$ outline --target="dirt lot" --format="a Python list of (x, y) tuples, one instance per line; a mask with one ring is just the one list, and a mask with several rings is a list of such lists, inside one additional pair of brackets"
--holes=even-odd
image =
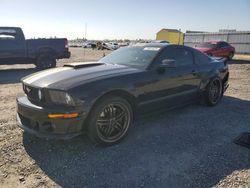
[[(15, 117), (16, 106), (15, 101), (16, 96), (23, 93), (19, 79), (35, 71), (33, 65), (0, 66), (0, 145), (1, 149), (0, 158), (0, 187), (46, 187), (50, 186), (73, 187), (209, 187), (213, 186), (224, 187), (236, 187), (241, 186), (250, 187), (250, 150), (233, 144), (232, 140), (242, 132), (250, 130), (250, 62), (247, 56), (236, 56), (234, 61), (230, 61), (230, 86), (220, 104), (215, 107), (208, 107), (200, 105), (193, 105), (172, 111), (162, 112), (158, 115), (141, 118), (135, 122), (135, 126), (126, 139), (118, 145), (106, 148), (94, 146), (83, 136), (68, 141), (39, 139), (25, 133), (17, 127)], [(99, 51), (85, 50), (85, 59), (83, 49), (72, 49), (72, 58), (68, 60), (60, 60), (58, 66), (68, 62), (100, 59), (106, 51)]]

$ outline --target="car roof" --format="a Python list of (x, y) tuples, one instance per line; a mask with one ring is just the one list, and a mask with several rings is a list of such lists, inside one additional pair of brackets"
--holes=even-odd
[(151, 43), (170, 43), (168, 41), (164, 40), (155, 40), (151, 41)]
[(0, 29), (22, 29), (19, 27), (14, 27), (4, 26), (0, 26)]
[(137, 43), (131, 46), (135, 46), (136, 48), (136, 46), (139, 47), (157, 47), (162, 48), (170, 45), (172, 44), (166, 43)]
[(228, 43), (225, 41), (218, 41), (220, 40), (216, 41), (218, 40), (214, 40), (212, 41), (208, 41), (208, 43), (215, 44), (217, 44), (221, 42), (225, 42)]
[(194, 51), (198, 51), (193, 48), (189, 46), (183, 45), (174, 44), (168, 43), (137, 43), (135, 44), (129, 46), (132, 47), (140, 47), (144, 48), (147, 47), (153, 47), (162, 49), (168, 47), (168, 46), (171, 47), (171, 46), (174, 47), (180, 47)]

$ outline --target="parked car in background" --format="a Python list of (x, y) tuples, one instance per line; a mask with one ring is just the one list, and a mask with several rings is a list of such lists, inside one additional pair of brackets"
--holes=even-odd
[(78, 41), (70, 41), (69, 43), (69, 47), (78, 47), (76, 48), (84, 47), (84, 44), (82, 42)]
[(25, 38), (22, 29), (17, 27), (0, 27), (0, 64), (4, 64), (29, 63), (34, 64), (40, 69), (44, 69), (54, 67), (56, 66), (56, 59), (69, 58), (70, 54), (68, 47), (68, 41), (66, 38), (48, 39), (31, 39), (25, 40)]
[(119, 48), (119, 47), (118, 43), (114, 42), (108, 42), (110, 43), (106, 43), (108, 47), (112, 49), (113, 50), (115, 50)]
[(110, 50), (115, 50), (119, 48), (119, 47), (118, 43), (112, 42), (101, 42), (97, 43), (97, 48), (100, 50), (105, 50), (103, 49)]
[(82, 46), (84, 48), (91, 48), (91, 43), (83, 43)]
[(118, 43), (119, 47), (124, 47), (129, 45), (131, 43), (129, 42), (120, 42), (122, 43)]
[(228, 43), (224, 41), (209, 41), (211, 42), (206, 42), (196, 45), (195, 48), (200, 51), (207, 54), (207, 55), (212, 56), (220, 57), (224, 57), (228, 59), (232, 59), (235, 53), (235, 48)]
[(133, 122), (134, 118), (137, 114), (164, 108), (164, 109), (171, 108), (199, 101), (200, 100), (205, 101), (209, 106), (214, 106), (218, 104), (228, 86), (228, 76), (229, 78), (228, 65), (222, 60), (217, 60), (206, 55), (190, 47), (175, 45), (156, 43), (140, 44), (134, 46), (124, 47), (117, 50), (108, 55), (97, 62), (91, 62), (67, 64), (63, 67), (42, 71), (26, 77), (22, 79), (23, 89), (26, 95), (17, 98), (17, 113), (18, 125), (26, 131), (41, 137), (47, 137), (70, 138), (86, 132), (91, 140), (96, 143), (108, 145), (116, 143), (125, 137)]

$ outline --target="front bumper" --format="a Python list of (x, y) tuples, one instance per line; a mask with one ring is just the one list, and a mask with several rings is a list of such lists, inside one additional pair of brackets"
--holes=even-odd
[[(86, 113), (81, 110), (71, 110), (59, 108), (57, 109), (44, 108), (40, 106), (35, 105), (29, 101), (25, 95), (24, 97), (17, 97), (17, 123), (19, 127), (23, 129), (23, 130), (39, 137), (54, 138), (65, 139), (69, 139), (76, 136), (81, 134), (84, 121), (86, 118)], [(75, 112), (79, 113), (78, 118), (64, 119), (49, 119), (47, 114), (54, 113), (72, 113)]]

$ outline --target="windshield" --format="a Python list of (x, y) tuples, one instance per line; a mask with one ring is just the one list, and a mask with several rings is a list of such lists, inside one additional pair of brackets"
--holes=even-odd
[(217, 45), (215, 44), (214, 44), (206, 42), (206, 43), (197, 44), (196, 48), (197, 47), (204, 48), (213, 48)]
[(159, 47), (123, 47), (113, 52), (100, 60), (99, 61), (100, 63), (115, 64), (119, 64), (131, 66), (141, 67), (145, 67), (149, 65), (150, 63), (154, 58), (160, 49)]

